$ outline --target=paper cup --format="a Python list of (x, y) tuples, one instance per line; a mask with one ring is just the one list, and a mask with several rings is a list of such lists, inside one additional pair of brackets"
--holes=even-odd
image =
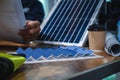
[(89, 45), (89, 49), (94, 50), (104, 50), (105, 43), (105, 39), (106, 33), (105, 31), (88, 31), (88, 35)]

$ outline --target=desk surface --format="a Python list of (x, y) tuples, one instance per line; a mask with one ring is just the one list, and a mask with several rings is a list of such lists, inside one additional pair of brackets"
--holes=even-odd
[(108, 63), (115, 61), (119, 59), (120, 59), (120, 57), (112, 57), (108, 55), (104, 52), (97, 52), (95, 53), (103, 56), (104, 56), (103, 58), (91, 59), (77, 60), (69, 61), (53, 62), (38, 63), (32, 64), (24, 64), (15, 72), (10, 76), (9, 80), (63, 80), (69, 77), (70, 76), (72, 76), (77, 73), (83, 72), (87, 70), (93, 69), (97, 67), (105, 64)]

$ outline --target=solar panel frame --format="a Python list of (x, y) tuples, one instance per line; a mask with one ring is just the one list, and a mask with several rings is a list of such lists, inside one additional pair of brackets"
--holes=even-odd
[[(84, 30), (82, 27), (83, 33), (82, 35), (81, 33), (81, 38), (79, 42), (75, 42), (75, 39), (79, 38), (79, 36), (77, 33), (78, 38), (77, 36), (74, 40), (74, 42), (71, 42), (69, 38), (69, 42), (63, 42), (66, 40), (62, 41), (58, 40), (59, 41), (55, 40), (56, 38), (58, 36), (55, 36), (53, 41), (50, 41), (53, 39), (45, 37), (44, 40), (45, 38), (49, 41), (43, 40), (36, 40), (32, 42), (40, 43), (49, 44), (58, 45), (62, 45), (73, 46), (74, 45), (79, 46), (83, 46), (85, 43), (87, 39), (87, 35), (88, 33), (87, 28), (94, 23), (94, 21), (96, 18), (99, 11), (100, 7), (104, 1), (105, 0), (99, 0), (99, 1), (97, 6), (96, 7), (95, 11), (94, 9), (94, 14), (92, 14), (91, 18), (86, 27), (84, 27)], [(65, 7), (62, 6), (62, 5), (62, 3), (63, 5), (62, 0), (58, 0), (58, 1), (51, 11), (50, 13), (43, 23), (42, 22), (41, 29), (41, 33), (44, 29), (45, 32), (44, 27), (49, 24), (46, 23), (49, 23), (50, 20), (52, 16), (53, 19), (59, 18), (56, 14), (58, 13), (61, 7), (64, 7), (62, 8), (62, 10), (60, 11), (65, 10), (63, 9), (72, 5), (72, 1), (77, 3), (77, 1), (81, 1), (82, 4), (82, 1), (85, 1), (83, 0), (71, 0), (71, 1), (71, 3), (67, 6), (67, 4), (63, 6)], [(52, 21), (52, 19), (50, 23), (50, 24), (54, 25), (57, 20), (53, 23), (51, 23)], [(54, 33), (55, 34), (54, 32), (50, 33), (49, 31), (50, 36), (54, 35), (51, 33)], [(71, 8), (73, 9), (76, 5), (75, 5)], [(50, 29), (45, 29), (48, 30), (52, 30), (52, 28)], [(85, 9), (89, 9), (89, 6), (87, 5), (88, 8)], [(64, 17), (62, 16), (61, 18), (60, 16), (60, 19)], [(66, 13), (62, 14), (65, 15), (66, 15)], [(70, 1), (66, 0), (66, 1), (70, 2)], [(61, 35), (61, 37), (59, 39), (63, 37)], [(56, 13), (54, 16), (55, 11)], [(89, 1), (93, 1), (91, 0), (89, 0)], [(60, 4), (60, 2), (61, 4), (62, 2), (61, 6)], [(74, 17), (74, 15), (71, 16)], [(59, 29), (58, 33), (60, 31)], [(59, 16), (61, 15), (60, 13)], [(69, 36), (65, 37), (66, 38)], [(86, 0), (87, 2), (88, 0)], [(95, 0), (97, 1), (98, 1), (98, 0)], [(94, 6), (93, 4), (92, 6)], [(82, 7), (84, 7), (83, 5)], [(84, 13), (83, 15), (85, 15)], [(84, 23), (86, 23), (85, 21)], [(48, 26), (47, 28), (49, 28)], [(65, 28), (67, 28), (66, 26)], [(47, 30), (46, 32), (48, 32)], [(57, 35), (59, 34), (55, 33), (57, 34)], [(70, 15), (70, 12), (69, 13)], [(65, 24), (65, 21), (64, 22)], [(70, 24), (70, 21), (69, 22)]]

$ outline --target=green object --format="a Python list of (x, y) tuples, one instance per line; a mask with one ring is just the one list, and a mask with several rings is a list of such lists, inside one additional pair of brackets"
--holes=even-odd
[(114, 74), (112, 75), (107, 77), (102, 80), (116, 80), (116, 75)]
[(5, 79), (6, 77), (7, 76), (8, 76), (13, 72), (17, 70), (25, 61), (26, 60), (25, 57), (19, 55), (15, 55), (4, 53), (0, 53), (0, 79)]
[(21, 56), (17, 55), (19, 56), (14, 55), (16, 56), (13, 55), (4, 53), (0, 53), (0, 57), (3, 57), (8, 59), (12, 61), (14, 65), (14, 71), (20, 67), (25, 61), (26, 60), (25, 57)]

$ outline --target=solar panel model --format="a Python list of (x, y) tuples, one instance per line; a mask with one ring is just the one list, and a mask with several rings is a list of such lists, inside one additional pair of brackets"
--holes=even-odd
[(58, 1), (51, 11), (47, 18), (45, 20), (42, 24), (41, 26), (41, 30), (39, 38), (40, 39), (32, 42), (35, 42), (49, 44), (60, 45), (64, 45), (71, 46), (69, 45), (83, 46), (85, 44), (87, 37), (88, 32), (87, 29), (89, 26), (93, 24), (97, 16), (102, 5), (104, 1), (105, 0), (58, 0)]

